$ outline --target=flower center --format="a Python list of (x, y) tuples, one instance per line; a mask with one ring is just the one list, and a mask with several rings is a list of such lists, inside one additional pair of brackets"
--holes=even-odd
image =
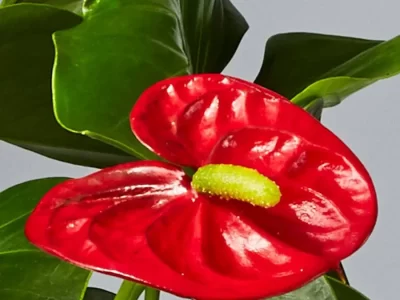
[(198, 192), (220, 197), (226, 199), (234, 199), (246, 202), (256, 206), (267, 207), (272, 207), (279, 203), (281, 196), (280, 190), (276, 183), (253, 169), (236, 165), (222, 164), (210, 164), (199, 168), (192, 177), (192, 187)]

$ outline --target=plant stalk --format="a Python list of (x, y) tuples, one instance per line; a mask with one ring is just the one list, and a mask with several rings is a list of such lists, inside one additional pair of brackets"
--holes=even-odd
[(137, 283), (126, 280), (124, 280), (117, 294), (114, 299), (115, 300), (137, 300), (143, 292), (145, 290), (145, 286), (142, 285)]
[(145, 290), (145, 300), (159, 300), (160, 296), (160, 292), (159, 290), (148, 287), (146, 287)]

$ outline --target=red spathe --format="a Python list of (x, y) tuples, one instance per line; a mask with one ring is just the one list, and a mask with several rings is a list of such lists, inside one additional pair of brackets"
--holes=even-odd
[(234, 164), (253, 168), (276, 182), (281, 189), (282, 199), (275, 207), (266, 209), (235, 200), (225, 200), (202, 195), (191, 189), (189, 177), (179, 168), (167, 163), (151, 161), (134, 162), (105, 169), (83, 178), (69, 180), (55, 187), (45, 195), (28, 220), (26, 234), (30, 241), (44, 250), (73, 263), (90, 269), (134, 280), (184, 297), (200, 299), (257, 299), (274, 296), (294, 290), (322, 274), (358, 249), (368, 238), (376, 221), (377, 207), (375, 191), (368, 173), (357, 158), (342, 141), (306, 112), (275, 93), (245, 81), (217, 74), (204, 74), (169, 79), (156, 84), (143, 93), (131, 113), (131, 124), (134, 133), (146, 146), (172, 163), (196, 168), (206, 164)]

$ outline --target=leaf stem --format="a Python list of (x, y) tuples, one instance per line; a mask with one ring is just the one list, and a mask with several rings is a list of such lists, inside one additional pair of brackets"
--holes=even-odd
[(145, 300), (159, 300), (160, 295), (160, 291), (159, 290), (148, 287), (146, 287), (145, 290)]
[(338, 276), (343, 283), (347, 285), (351, 285), (349, 283), (349, 281), (346, 274), (342, 264), (341, 262), (337, 268), (336, 269), (337, 274), (338, 272)]
[(143, 292), (145, 290), (145, 286), (142, 285), (137, 283), (126, 280), (124, 280), (117, 294), (114, 299), (115, 300), (137, 300)]

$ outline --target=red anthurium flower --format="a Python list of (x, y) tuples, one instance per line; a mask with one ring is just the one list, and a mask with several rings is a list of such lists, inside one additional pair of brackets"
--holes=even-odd
[[(376, 221), (377, 207), (375, 190), (367, 171), (347, 146), (309, 114), (277, 94), (254, 84), (230, 77), (215, 74), (178, 77), (159, 82), (144, 92), (131, 113), (131, 125), (134, 133), (147, 147), (174, 164), (152, 161), (133, 162), (105, 169), (80, 179), (69, 180), (55, 187), (46, 194), (27, 221), (26, 234), (32, 243), (52, 254), (83, 267), (137, 281), (185, 297), (200, 299), (257, 299), (274, 296), (296, 289), (322, 274), (358, 249), (368, 238)], [(188, 166), (198, 170), (191, 179), (176, 165)]]

